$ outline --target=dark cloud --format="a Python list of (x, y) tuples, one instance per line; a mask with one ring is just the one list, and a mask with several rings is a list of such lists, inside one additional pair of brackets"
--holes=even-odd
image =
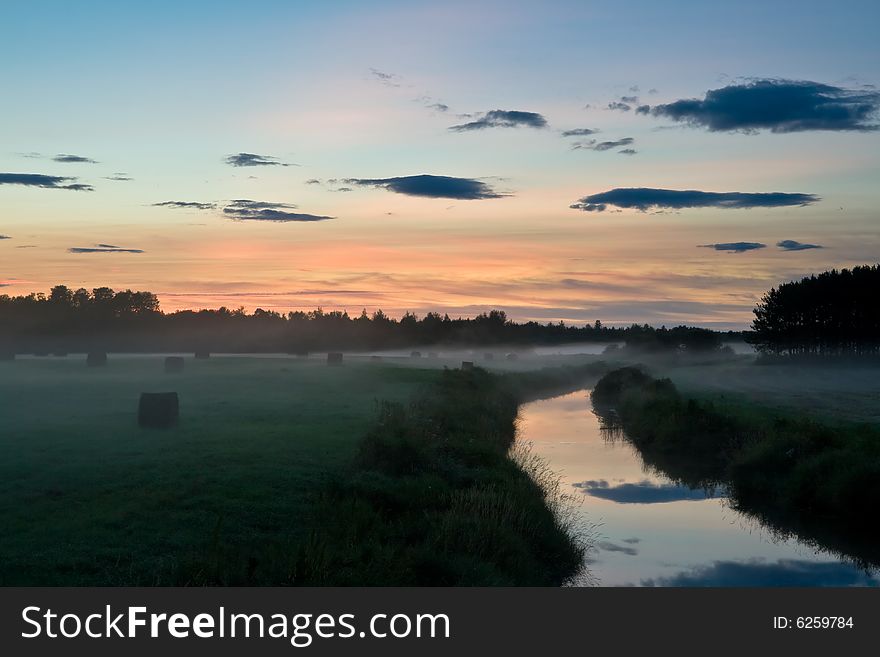
[(636, 96), (623, 96), (619, 99), (621, 103), (632, 104), (636, 104), (639, 102), (639, 98)]
[(628, 146), (634, 143), (634, 138), (627, 137), (618, 140), (604, 141), (600, 142), (594, 139), (580, 142), (576, 142), (572, 144), (572, 150), (590, 150), (602, 152), (623, 146)]
[(448, 105), (444, 103), (438, 102), (427, 105), (428, 108), (436, 111), (445, 113), (450, 109)]
[(506, 195), (497, 192), (486, 183), (476, 179), (441, 176), (423, 174), (421, 175), (397, 177), (381, 179), (349, 179), (345, 181), (350, 185), (381, 187), (394, 192), (411, 196), (415, 196), (435, 198), (448, 198), (468, 200), (500, 198)]
[(305, 181), (305, 184), (310, 185), (320, 185), (321, 181), (318, 179), (310, 179)]
[(237, 167), (270, 166), (291, 166), (290, 164), (282, 162), (278, 158), (270, 156), (244, 152), (229, 155), (225, 158), (225, 162), (230, 165)]
[(205, 210), (214, 209), (217, 207), (215, 203), (207, 202), (168, 201), (151, 204), (155, 207), (182, 208)]
[(607, 109), (612, 110), (627, 112), (632, 109), (631, 105), (625, 102), (615, 101), (608, 103)]
[(598, 549), (609, 552), (617, 552), (632, 556), (636, 556), (639, 552), (638, 549), (631, 547), (618, 545), (609, 541), (600, 541), (595, 545)]
[(592, 135), (600, 131), (597, 130), (586, 128), (578, 128), (576, 129), (566, 130), (561, 133), (563, 137), (582, 136), (587, 136)]
[(880, 125), (876, 122), (880, 108), (880, 92), (872, 89), (850, 89), (808, 81), (777, 79), (759, 79), (707, 91), (703, 99), (683, 99), (667, 104), (640, 107), (637, 112), (665, 118), (714, 131), (739, 131), (753, 133), (763, 129), (776, 133), (784, 133), (814, 130), (849, 131), (876, 131)]
[(733, 587), (807, 587), (828, 586), (841, 587), (862, 586), (877, 587), (879, 583), (876, 577), (850, 564), (839, 562), (814, 562), (792, 559), (782, 559), (772, 563), (758, 558), (745, 561), (715, 561), (711, 565), (699, 566), (670, 577), (642, 580), (642, 586)]
[(686, 486), (669, 483), (656, 483), (646, 480), (636, 483), (625, 483), (612, 485), (605, 479), (580, 482), (572, 485), (588, 495), (622, 504), (647, 504), (699, 500), (714, 497), (714, 490), (692, 489)]
[(783, 240), (776, 243), (776, 246), (786, 251), (797, 251), (813, 249), (819, 249), (824, 248), (820, 245), (803, 243), (793, 240)]
[(654, 208), (669, 209), (677, 209), (703, 207), (732, 208), (742, 208), (804, 206), (821, 200), (813, 194), (776, 192), (762, 193), (724, 192), (709, 192), (694, 190), (674, 190), (650, 188), (616, 188), (605, 192), (594, 194), (584, 197), (569, 207), (586, 211), (604, 211), (609, 205), (621, 208), (631, 208), (644, 211)]
[(111, 176), (106, 177), (103, 179), (114, 181), (131, 181), (134, 179), (128, 176), (128, 174), (119, 172), (121, 173), (115, 173)]
[(638, 544), (643, 540), (637, 537), (630, 537), (632, 538), (628, 538), (622, 539), (622, 542), (629, 544)]
[(0, 234), (0, 240), (7, 240), (12, 239), (10, 236)]
[(290, 204), (248, 200), (249, 199), (238, 199), (229, 202), (222, 210), (225, 215), (237, 221), (262, 221), (286, 223), (291, 222), (313, 222), (331, 219), (335, 217), (294, 212), (290, 212), (298, 206)]
[(635, 155), (639, 152), (634, 149), (630, 148), (626, 148), (628, 149), (623, 149), (617, 152), (620, 154), (623, 154), (629, 156)]
[(766, 245), (762, 243), (750, 242), (733, 242), (729, 243), (721, 243), (698, 245), (701, 247), (708, 248), (712, 248), (718, 251), (722, 251), (736, 253), (741, 253), (753, 250), (762, 249), (766, 247)]
[(491, 110), (477, 120), (463, 124), (451, 126), (449, 130), (459, 132), (477, 130), (498, 127), (522, 127), (543, 128), (547, 126), (547, 120), (539, 113), (520, 111), (498, 110)]
[(96, 160), (83, 156), (68, 154), (58, 154), (53, 158), (53, 161), (63, 163), (87, 163), (98, 164)]
[(46, 175), (42, 174), (0, 173), (0, 185), (6, 184), (10, 184), (52, 189), (63, 189), (75, 191), (94, 191), (93, 187), (87, 184), (70, 182), (77, 180), (76, 178)]
[(68, 253), (79, 254), (104, 253), (128, 253), (137, 254), (144, 253), (144, 251), (140, 249), (123, 248), (115, 245), (103, 244), (97, 244), (93, 247), (73, 247), (68, 249)]

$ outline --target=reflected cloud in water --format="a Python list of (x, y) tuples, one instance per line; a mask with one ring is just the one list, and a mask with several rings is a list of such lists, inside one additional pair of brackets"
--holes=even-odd
[(880, 585), (877, 575), (868, 573), (852, 565), (841, 562), (813, 562), (803, 560), (785, 559), (769, 562), (759, 558), (746, 561), (716, 561), (709, 565), (696, 567), (669, 577), (651, 578), (641, 580), (642, 586), (657, 587), (699, 587), (730, 586), (751, 587), (803, 587), (832, 586), (839, 587), (862, 586), (876, 587)]
[(612, 484), (603, 479), (573, 483), (573, 487), (588, 495), (622, 504), (646, 504), (665, 503), (683, 501), (696, 501), (720, 496), (718, 489), (691, 488), (687, 486), (670, 483), (658, 483), (645, 480), (635, 483)]

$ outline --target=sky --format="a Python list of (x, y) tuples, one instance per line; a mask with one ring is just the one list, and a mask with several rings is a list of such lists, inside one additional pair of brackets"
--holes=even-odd
[(46, 291), (55, 284), (153, 291), (167, 312), (184, 308), (313, 309), (470, 316), (497, 307), (516, 320), (690, 325), (736, 329), (748, 327), (754, 305), (768, 288), (811, 273), (880, 261), (880, 52), (875, 33), (880, 14), (877, 2), (400, 2), (180, 1), (70, 3), (53, 1), (3, 4), (0, 43), (0, 295)]

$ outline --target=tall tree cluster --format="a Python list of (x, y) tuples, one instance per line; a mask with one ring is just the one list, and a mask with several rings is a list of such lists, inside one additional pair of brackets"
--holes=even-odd
[(768, 291), (754, 310), (753, 333), (749, 339), (761, 353), (794, 356), (875, 356), (880, 354), (880, 265), (865, 266), (850, 269), (832, 270), (781, 285)]

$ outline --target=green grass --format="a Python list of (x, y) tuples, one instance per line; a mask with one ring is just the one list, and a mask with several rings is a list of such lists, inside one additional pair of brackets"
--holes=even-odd
[(722, 404), (683, 396), (669, 379), (657, 380), (633, 368), (622, 368), (606, 375), (593, 390), (594, 405), (612, 427), (620, 427), (648, 464), (691, 486), (727, 484), (734, 507), (759, 518), (785, 535), (793, 533), (817, 545), (872, 564), (880, 563), (880, 552), (872, 522), (880, 501), (880, 429), (872, 424), (838, 422), (830, 425), (800, 414), (737, 401)]
[[(438, 371), (367, 364), (330, 368), (316, 360), (215, 357), (202, 362), (187, 358), (185, 373), (164, 374), (162, 357), (111, 357), (107, 368), (85, 368), (84, 357), (25, 359), (0, 364), (0, 585), (141, 585), (193, 583), (219, 558), (240, 578), (259, 579), (262, 566), (292, 553), (309, 535), (314, 497), (326, 487), (328, 479), (349, 465), (367, 428), (375, 421), (379, 400), (405, 402), (438, 377)], [(178, 391), (182, 405), (179, 427), (164, 431), (137, 428), (136, 414), (139, 392)]]

